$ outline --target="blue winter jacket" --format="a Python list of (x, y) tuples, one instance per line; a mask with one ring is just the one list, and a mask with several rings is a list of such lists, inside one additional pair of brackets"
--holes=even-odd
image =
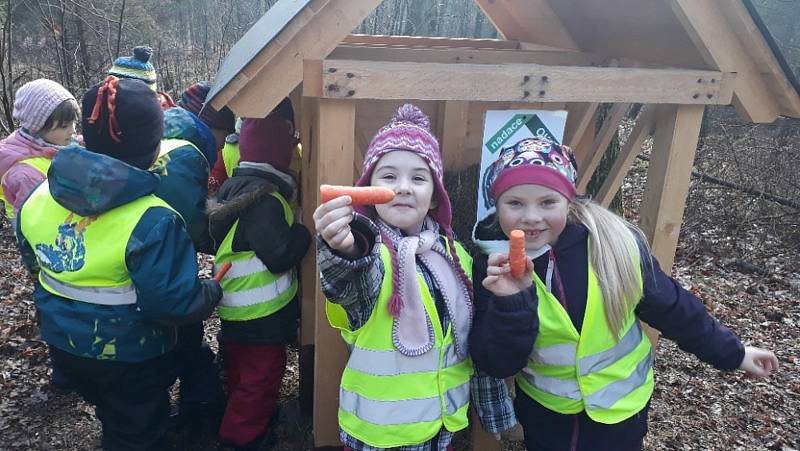
[[(98, 305), (64, 298), (51, 293), (35, 282), (34, 300), (41, 315), (41, 333), (44, 340), (52, 346), (81, 357), (110, 359), (129, 362), (142, 361), (162, 355), (173, 348), (176, 340), (176, 325), (201, 321), (211, 313), (221, 297), (219, 283), (199, 280), (195, 250), (180, 218), (175, 212), (163, 207), (152, 207), (142, 215), (127, 242), (125, 253), (126, 264), (137, 293), (137, 304), (114, 306)], [(159, 180), (157, 176), (107, 156), (91, 152), (77, 145), (64, 147), (53, 160), (48, 173), (50, 193), (61, 206), (82, 216), (96, 216), (156, 191)], [(39, 265), (30, 245), (23, 234), (18, 221), (17, 236), (25, 265), (34, 274), (38, 271)], [(23, 209), (17, 221), (26, 215), (38, 213)], [(102, 352), (110, 348), (116, 350), (112, 355)], [(109, 236), (110, 241), (119, 237)]]
[(205, 209), (209, 173), (216, 160), (215, 139), (209, 128), (192, 113), (179, 107), (169, 109), (164, 112), (164, 128), (163, 139), (181, 139), (191, 142), (196, 148), (187, 145), (179, 147), (160, 157), (150, 170), (161, 178), (155, 194), (164, 200), (182, 216), (188, 232), (198, 252), (213, 253), (210, 243), (207, 215)]

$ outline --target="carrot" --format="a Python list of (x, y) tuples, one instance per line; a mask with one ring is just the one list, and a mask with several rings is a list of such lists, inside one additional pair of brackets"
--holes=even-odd
[(223, 264), (219, 271), (213, 278), (214, 281), (220, 282), (222, 279), (230, 269), (232, 265), (232, 263), (228, 261)]
[(520, 230), (512, 230), (510, 234), (509, 251), (509, 261), (512, 276), (518, 279), (523, 276), (526, 268), (526, 262), (527, 256), (525, 252), (525, 233)]
[(320, 184), (320, 192), (321, 202), (324, 203), (336, 198), (341, 197), (346, 195), (351, 197), (353, 204), (368, 205), (374, 205), (387, 203), (393, 200), (394, 196), (394, 192), (390, 188), (372, 186), (360, 187), (356, 187), (332, 185)]

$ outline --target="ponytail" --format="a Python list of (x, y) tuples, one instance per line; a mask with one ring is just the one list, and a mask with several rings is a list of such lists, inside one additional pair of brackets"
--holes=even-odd
[[(576, 198), (570, 202), (569, 220), (583, 225), (588, 229), (591, 239), (590, 257), (592, 266), (600, 287), (604, 302), (606, 320), (610, 330), (617, 340), (621, 337), (626, 316), (636, 306), (643, 293), (640, 263), (642, 258), (650, 258), (647, 242), (640, 229), (607, 209), (586, 198)], [(644, 243), (644, 256), (639, 250), (639, 242)]]

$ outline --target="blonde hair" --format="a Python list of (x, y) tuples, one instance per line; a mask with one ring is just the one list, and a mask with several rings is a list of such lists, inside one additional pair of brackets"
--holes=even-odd
[[(591, 240), (590, 256), (592, 266), (600, 287), (604, 302), (606, 321), (612, 333), (617, 340), (621, 337), (625, 319), (630, 311), (635, 307), (643, 294), (640, 264), (642, 257), (650, 259), (649, 246), (640, 229), (616, 214), (586, 198), (575, 198), (570, 203), (568, 219), (574, 223), (580, 223), (588, 229)], [(644, 246), (643, 253), (639, 249), (640, 243)]]

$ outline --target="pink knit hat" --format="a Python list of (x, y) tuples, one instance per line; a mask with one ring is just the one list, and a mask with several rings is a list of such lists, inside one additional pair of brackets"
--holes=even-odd
[(74, 96), (66, 89), (57, 82), (46, 79), (38, 79), (25, 84), (16, 91), (13, 112), (13, 118), (19, 121), (21, 127), (34, 134), (40, 132), (47, 120), (58, 105), (67, 100), (76, 101)]
[[(429, 214), (443, 229), (450, 230), (452, 219), (451, 203), (444, 187), (442, 161), (438, 142), (430, 130), (430, 120), (419, 108), (410, 104), (405, 104), (398, 109), (389, 123), (380, 129), (370, 143), (364, 158), (362, 175), (356, 183), (356, 186), (370, 186), (371, 176), (377, 162), (386, 153), (399, 150), (412, 152), (420, 156), (428, 165), (433, 175), (437, 205)], [(367, 214), (366, 208), (356, 205), (356, 209), (359, 213)]]

